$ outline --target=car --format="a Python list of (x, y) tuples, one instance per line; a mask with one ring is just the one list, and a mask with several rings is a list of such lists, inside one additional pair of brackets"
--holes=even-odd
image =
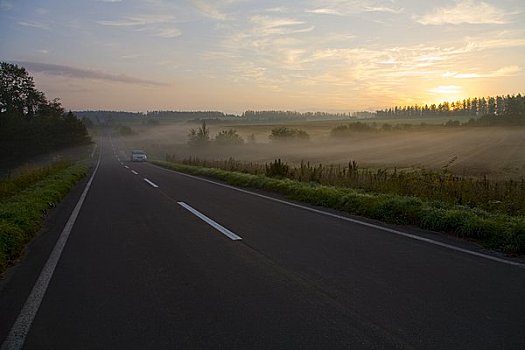
[(145, 152), (141, 150), (133, 150), (131, 153), (131, 161), (134, 162), (142, 162), (147, 161), (147, 156)]

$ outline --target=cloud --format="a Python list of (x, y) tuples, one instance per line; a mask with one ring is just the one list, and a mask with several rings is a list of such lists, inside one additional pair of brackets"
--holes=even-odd
[(476, 50), (491, 49), (504, 48), (521, 47), (525, 46), (525, 38), (521, 38), (505, 37), (505, 31), (499, 35), (493, 38), (485, 36), (476, 38), (474, 37), (468, 37), (467, 39), (469, 42), (469, 49), (472, 51)]
[(34, 28), (45, 30), (49, 30), (50, 28), (48, 25), (40, 22), (32, 21), (19, 21), (18, 24), (24, 26)]
[(399, 14), (403, 12), (404, 10), (403, 8), (395, 9), (384, 6), (364, 6), (363, 8), (365, 12), (383, 12), (395, 14)]
[(299, 33), (311, 31), (315, 28), (312, 26), (304, 26), (305, 22), (292, 18), (279, 18), (267, 16), (254, 16), (249, 19), (255, 25), (254, 32), (255, 34), (260, 36), (278, 34), (288, 34)]
[(7, 11), (11, 10), (13, 7), (13, 5), (11, 1), (2, 0), (1, 2), (0, 0), (0, 10)]
[(458, 94), (462, 92), (463, 91), (463, 87), (454, 85), (447, 85), (445, 86), (438, 86), (432, 89), (429, 89), (428, 92), (435, 94)]
[(77, 79), (88, 79), (122, 83), (143, 85), (162, 86), (166, 86), (169, 84), (132, 77), (121, 74), (112, 74), (97, 70), (85, 69), (62, 65), (50, 64), (37, 62), (19, 61), (15, 61), (14, 63), (22, 66), (33, 73), (39, 73), (48, 75), (59, 76)]
[(170, 15), (142, 15), (138, 16), (130, 16), (115, 20), (100, 20), (95, 23), (105, 26), (114, 27), (131, 28), (138, 31), (145, 31), (151, 33), (152, 36), (163, 38), (173, 38), (181, 36), (182, 32), (177, 28), (173, 27), (173, 22), (175, 22), (175, 18)]
[(105, 20), (97, 21), (98, 24), (106, 26), (126, 27), (141, 26), (166, 23), (174, 21), (174, 17), (169, 15), (142, 15), (140, 16), (130, 16), (117, 20)]
[(205, 16), (213, 19), (220, 20), (226, 20), (227, 18), (227, 14), (222, 11), (218, 8), (217, 3), (220, 3), (220, 1), (214, 1), (213, 4), (207, 1), (203, 0), (192, 0), (193, 5)]
[(453, 6), (438, 8), (416, 19), (417, 22), (424, 25), (462, 24), (501, 24), (508, 23), (508, 16), (512, 14), (485, 2), (481, 2), (472, 0), (462, 0), (456, 2)]
[(363, 0), (357, 1), (335, 0), (331, 0), (329, 1), (319, 1), (321, 6), (314, 8), (304, 10), (308, 13), (327, 15), (348, 16), (368, 12), (378, 12), (394, 14), (398, 14), (403, 12), (404, 8), (394, 8), (389, 6), (393, 1), (371, 1)]
[(165, 28), (158, 30), (154, 35), (154, 36), (164, 38), (173, 38), (178, 37), (182, 35), (182, 33), (179, 29), (175, 28)]
[(442, 73), (444, 78), (466, 79), (479, 78), (487, 78), (504, 77), (513, 76), (522, 71), (521, 67), (514, 65), (506, 66), (491, 72), (485, 73), (468, 73), (448, 72)]

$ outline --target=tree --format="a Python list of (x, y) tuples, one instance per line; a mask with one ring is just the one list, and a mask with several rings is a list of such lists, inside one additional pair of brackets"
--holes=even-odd
[(496, 114), (496, 99), (493, 97), (489, 97), (488, 100), (488, 114), (492, 115)]
[(196, 146), (200, 147), (208, 145), (210, 141), (209, 130), (206, 125), (206, 121), (202, 121), (202, 126), (197, 129), (190, 129), (188, 136), (188, 144), (191, 146)]
[(220, 145), (236, 145), (243, 144), (244, 142), (243, 138), (239, 135), (235, 129), (232, 129), (228, 130), (223, 130), (218, 133), (215, 137), (215, 142)]
[(309, 140), (309, 134), (305, 131), (300, 129), (283, 127), (271, 129), (271, 133), (269, 137), (272, 141), (282, 141), (297, 140), (301, 140), (305, 141)]
[(48, 102), (43, 92), (35, 88), (33, 79), (23, 67), (0, 61), (0, 149), (5, 150), (3, 161), (7, 167), (12, 163), (20, 162), (31, 156), (48, 152), (64, 147), (86, 143), (90, 141), (85, 125), (72, 113), (66, 114), (58, 98)]
[(35, 89), (33, 78), (28, 73), (26, 69), (17, 65), (4, 62), (0, 62), (0, 112), (5, 113), (21, 115), (32, 117), (41, 105), (46, 103), (45, 97), (43, 93)]

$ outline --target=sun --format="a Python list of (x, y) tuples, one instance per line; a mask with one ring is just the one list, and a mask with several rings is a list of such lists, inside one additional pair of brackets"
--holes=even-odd
[(428, 90), (427, 91), (431, 96), (431, 103), (437, 103), (445, 101), (451, 102), (461, 100), (465, 97), (464, 89), (462, 86), (454, 85), (441, 85)]

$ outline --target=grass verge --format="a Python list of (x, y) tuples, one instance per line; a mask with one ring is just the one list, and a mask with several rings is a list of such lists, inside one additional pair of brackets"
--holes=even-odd
[(166, 168), (195, 175), (211, 177), (222, 180), (231, 185), (267, 190), (282, 194), (290, 199), (343, 211), (352, 214), (383, 221), (388, 223), (406, 225), (413, 225), (425, 229), (447, 233), (478, 242), (487, 248), (500, 250), (510, 255), (520, 255), (525, 253), (525, 217), (491, 213), (479, 209), (445, 203), (437, 201), (428, 201), (417, 198), (389, 194), (369, 193), (353, 189), (321, 185), (313, 183), (306, 183), (288, 179), (271, 178), (261, 175), (255, 175), (161, 161), (154, 161), (153, 163)]
[[(3, 272), (10, 262), (19, 257), (25, 246), (41, 228), (47, 211), (58, 203), (72, 188), (77, 182), (87, 174), (88, 166), (83, 164), (76, 164), (68, 166), (60, 166), (44, 169), (35, 169), (34, 177), (27, 173), (23, 175), (27, 178), (41, 178), (17, 192), (10, 191), (10, 195), (0, 199), (0, 272)], [(40, 177), (43, 172), (46, 176)], [(13, 178), (11, 182), (17, 182)], [(20, 180), (24, 183), (28, 182)]]

